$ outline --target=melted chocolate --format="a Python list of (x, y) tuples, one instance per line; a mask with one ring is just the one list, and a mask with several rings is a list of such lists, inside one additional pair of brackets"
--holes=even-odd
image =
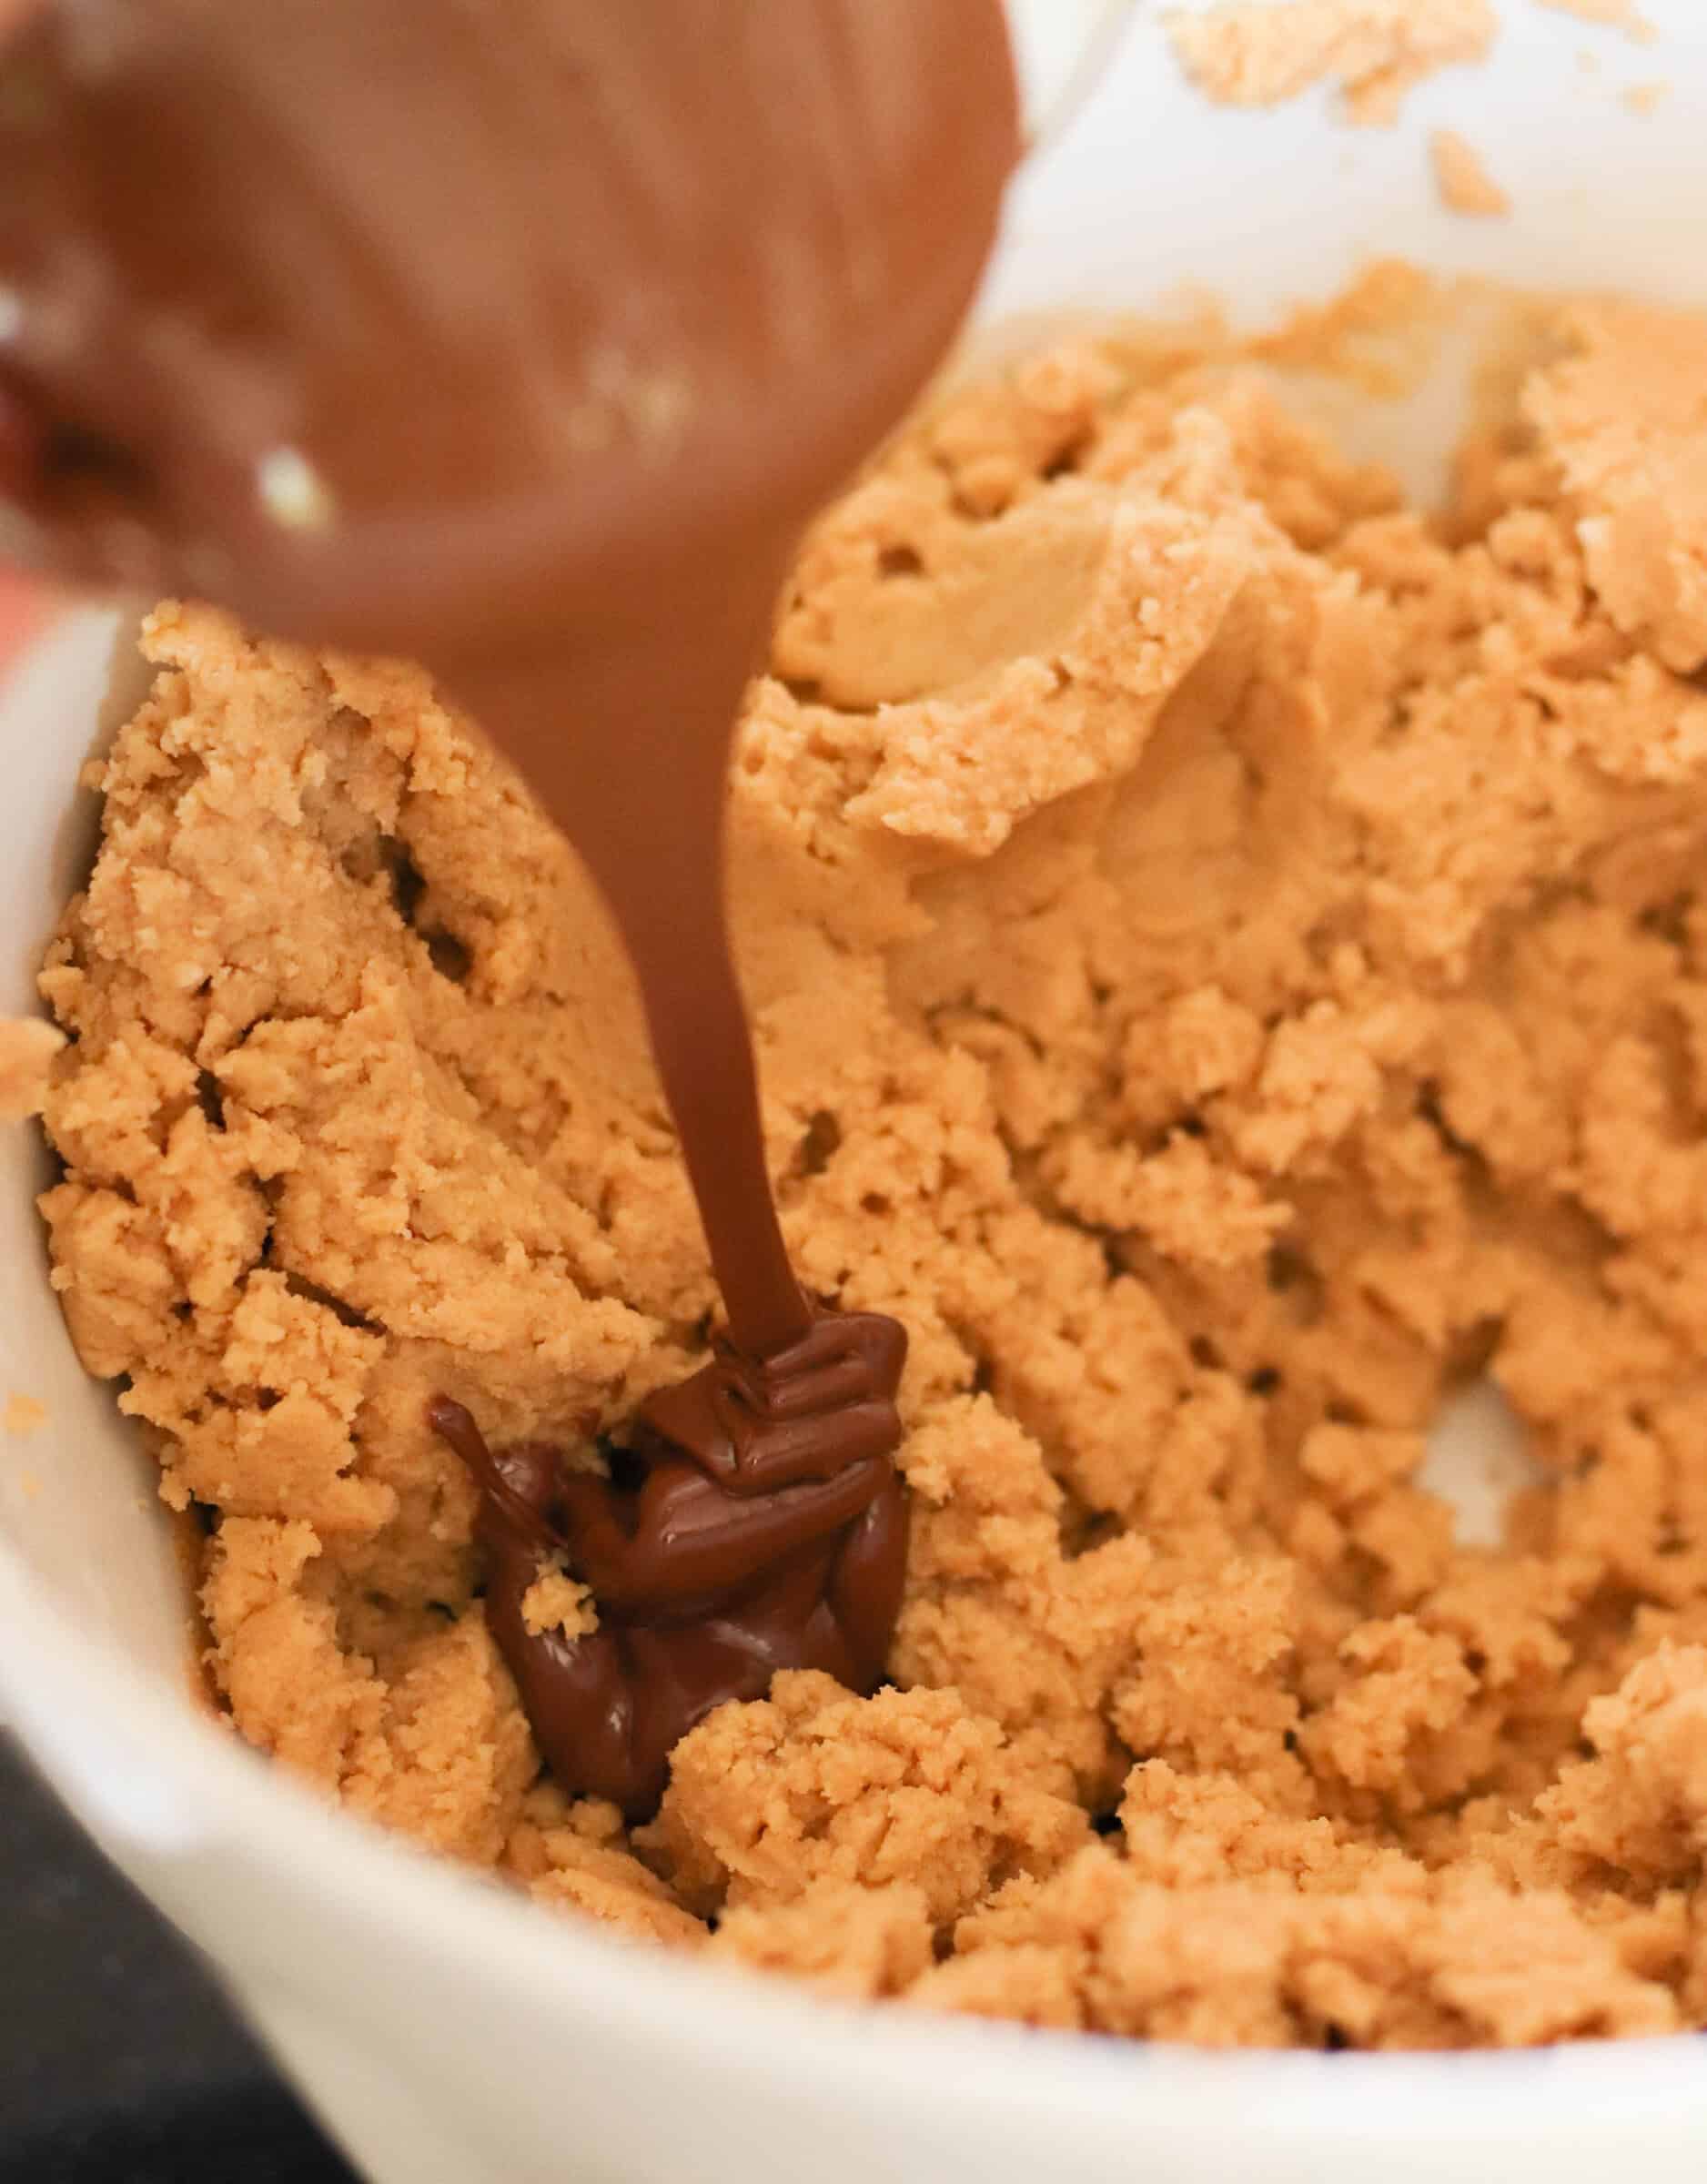
[[(614, 1799), (633, 1820), (656, 1809), (675, 1743), (719, 1704), (763, 1696), (779, 1668), (819, 1668), (864, 1694), (881, 1680), (904, 1576), (908, 1508), (891, 1458), (900, 1435), (894, 1402), (906, 1345), (899, 1325), (879, 1315), (820, 1316), (800, 1343), (758, 1366), (722, 1343), (699, 1375), (646, 1403), (631, 1454), (641, 1475), (634, 1485), (562, 1469), (557, 1451), (535, 1446), (492, 1455), (466, 1409), (441, 1397), (429, 1405), (429, 1421), (466, 1463), (481, 1494), (477, 1535), (487, 1562), (486, 1618), (516, 1680), (542, 1754), (565, 1787)], [(587, 1637), (527, 1631), (521, 1603), (545, 1560), (559, 1553), (594, 1592), (601, 1623)]]
[(910, 402), (950, 339), (985, 258), (1018, 140), (1014, 82), (999, 0), (47, 0), (0, 55), (0, 357), (15, 442), (20, 410), (34, 418), (42, 459), (8, 470), (41, 558), (74, 579), (215, 597), (270, 631), (419, 656), (469, 704), (594, 869), (629, 945), (735, 1340), (757, 1354), (799, 1339), (808, 1324), (772, 1213), (745, 1019), (725, 935), (720, 818), (731, 727), (801, 524)]
[[(0, 487), (32, 531), (37, 559), (75, 580), (213, 597), (271, 632), (422, 658), (515, 763), (594, 873), (629, 948), (735, 1345), (646, 1421), (647, 1487), (606, 1513), (649, 1542), (651, 1576), (572, 1669), (492, 1598), (507, 1656), (571, 1787), (621, 1780), (631, 1805), (656, 1776), (665, 1728), (798, 1658), (868, 1684), (891, 1619), (904, 1523), (889, 1457), (898, 1435), (870, 1327), (836, 1351), (792, 1277), (768, 1183), (751, 1044), (725, 927), (722, 815), (731, 730), (802, 524), (903, 412), (946, 348), (983, 267), (1018, 142), (1015, 88), (1000, 0), (44, 0), (0, 52)], [(530, 1502), (490, 1485), (536, 1455), (496, 1457), (447, 1411), (440, 1422), (486, 1485), (483, 1534), (500, 1573), (555, 1535)], [(757, 1526), (687, 1615), (660, 1568), (723, 1526)], [(627, 1582), (607, 1557), (594, 1588)]]
[(19, 502), (35, 493), (43, 448), (38, 424), (30, 409), (0, 378), (0, 502)]

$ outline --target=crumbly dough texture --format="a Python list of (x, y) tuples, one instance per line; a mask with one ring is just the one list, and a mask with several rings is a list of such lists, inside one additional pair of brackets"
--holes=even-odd
[(1195, 86), (1217, 104), (1255, 108), (1279, 105), (1326, 81), (1341, 90), (1345, 117), (1355, 124), (1390, 125), (1398, 118), (1404, 98), (1418, 84), (1446, 66), (1480, 61), (1490, 50), (1500, 25), (1490, 0), (1225, 0), (1201, 13), (1172, 12), (1165, 19), (1176, 54)]
[(537, 1636), (556, 1629), (571, 1639), (592, 1634), (598, 1628), (597, 1606), (589, 1587), (575, 1578), (561, 1562), (550, 1561), (542, 1563), (535, 1580), (520, 1602), (523, 1623), (529, 1633)]
[[(466, 1403), (494, 1442), (549, 1436), (586, 1465), (647, 1391), (701, 1359), (713, 1289), (622, 961), (585, 879), (510, 776), (415, 670), (259, 642), (205, 608), (162, 606), (145, 634), (159, 680), (103, 768), (105, 839), (41, 980), (67, 1033), (45, 1112), (66, 1172), (43, 1202), (72, 1334), (158, 1454), (167, 1502), (203, 1512), (209, 1667), (240, 1731), (350, 1806), (614, 1929), (864, 1997), (1146, 2037), (1364, 2048), (1515, 2044), (1707, 2027), (1707, 324), (1598, 303), (1558, 317), (1517, 402), (1463, 450), (1453, 506), (1431, 519), (1289, 416), (1267, 369), (1207, 336), (1111, 339), (1040, 354), (923, 416), (809, 536), (744, 717), (731, 800), (735, 911), (784, 1223), (804, 1279), (847, 1307), (896, 1313), (913, 1335), (904, 1400), (915, 1542), (889, 1688), (865, 1701), (812, 1673), (715, 1714), (680, 1746), (662, 1815), (640, 1834), (548, 1783), (481, 1613), (470, 1485), (422, 1415), (435, 1393)], [(1418, 1472), (1442, 1400), (1487, 1371), (1522, 1422), (1537, 1471), (1498, 1551), (1466, 1545)], [(577, 1592), (543, 1570), (539, 1617), (573, 1622)]]

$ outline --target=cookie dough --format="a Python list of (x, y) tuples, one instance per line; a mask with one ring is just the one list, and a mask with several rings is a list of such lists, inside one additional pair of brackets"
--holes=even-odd
[(1499, 217), (1510, 213), (1512, 206), (1509, 193), (1493, 178), (1477, 147), (1457, 131), (1438, 128), (1430, 136), (1430, 150), (1438, 192), (1445, 208), (1466, 217)]
[(66, 1043), (62, 1033), (45, 1021), (27, 1019), (0, 1019), (0, 1121), (15, 1121), (40, 1113), (50, 1080), (53, 1061)]
[(1635, 0), (1539, 0), (1540, 5), (1587, 23), (1621, 29), (1639, 42), (1652, 42), (1656, 35), (1652, 27), (1641, 15)]
[(1355, 124), (1386, 126), (1398, 119), (1404, 99), (1416, 86), (1444, 66), (1481, 61), (1490, 50), (1500, 25), (1490, 0), (1223, 0), (1200, 13), (1173, 12), (1164, 17), (1177, 56), (1196, 87), (1219, 105), (1262, 108), (1283, 103), (1328, 80), (1342, 93), (1345, 118)]
[[(483, 1618), (471, 1482), (425, 1420), (431, 1396), (464, 1402), (494, 1445), (545, 1438), (591, 1468), (644, 1396), (703, 1358), (713, 1291), (621, 955), (585, 878), (510, 776), (414, 669), (264, 642), (204, 608), (163, 605), (145, 630), (157, 682), (102, 769), (104, 840), (41, 979), (66, 1034), (45, 1109), (66, 1173), (42, 1201), (72, 1335), (158, 1455), (165, 1498), (206, 1523), (201, 1592), (213, 1680), (240, 1732), (350, 1807), (616, 1929), (861, 1996), (1153, 2038), (1357, 2048), (1515, 2044), (1707, 2027), (1707, 899), (1706, 495), (1699, 420), (1707, 323), (1600, 304), (1559, 314), (1516, 400), (1463, 449), (1451, 507), (1430, 516), (1290, 415), (1269, 371), (1207, 332), (1112, 338), (1041, 353), (923, 416), (808, 538), (746, 712), (731, 801), (736, 924), (763, 1064), (769, 1147), (795, 1264), (823, 1295), (903, 1320), (913, 1557), (888, 1688), (865, 1700), (810, 1672), (715, 1714), (680, 1745), (662, 1815), (641, 1832), (546, 1781)], [(1487, 1375), (1521, 1421), (1535, 1471), (1498, 1549), (1468, 1544), (1421, 1475), (1429, 1425), (1455, 1390)], [(529, 1612), (571, 1631), (584, 1609), (571, 1572), (542, 1567)]]

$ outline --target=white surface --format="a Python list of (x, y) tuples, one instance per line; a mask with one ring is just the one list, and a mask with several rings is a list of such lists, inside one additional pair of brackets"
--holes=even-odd
[(1451, 1502), (1457, 1514), (1456, 1539), (1463, 1547), (1498, 1547), (1504, 1536), (1504, 1514), (1513, 1492), (1540, 1481), (1541, 1471), (1527, 1451), (1522, 1425), (1495, 1382), (1482, 1378), (1451, 1394), (1438, 1413), (1417, 1483)]
[[(1692, 2184), (1707, 2172), (1707, 2075), (1699, 2041), (1501, 2058), (1207, 2057), (894, 2016), (855, 2020), (784, 1991), (732, 1982), (535, 1913), (328, 1812), (196, 1716), (177, 1694), (177, 1580), (140, 1458), (105, 1395), (82, 1379), (47, 1289), (31, 1199), (39, 1169), (21, 1134), (6, 1146), (0, 1180), (0, 1387), (45, 1397), (50, 1422), (28, 1441), (0, 1441), (0, 1701), (95, 1834), (222, 1967), (322, 2110), (379, 2184), (535, 2184), (693, 2178), (697, 2184), (863, 2184), (874, 2177), (997, 2184), (1062, 2175), (1082, 2184), (1413, 2184), (1451, 2179)], [(1219, 290), (1251, 313), (1330, 288), (1371, 249), (1538, 282), (1617, 283), (1660, 295), (1699, 296), (1707, 161), (1695, 117), (1707, 87), (1707, 18), (1695, 0), (1647, 0), (1662, 40), (1644, 49), (1514, 0), (1496, 65), (1426, 85), (1393, 133), (1329, 127), (1317, 104), (1263, 116), (1214, 115), (1181, 89), (1150, 13), (1068, 137), (1022, 180), (989, 310), (1152, 303), (1185, 279)], [(87, 840), (72, 786), (96, 723), (110, 626), (92, 617), (55, 635), (0, 708), (7, 793), (0, 806), (0, 1010), (28, 1006), (33, 966)], [(1516, 199), (1510, 223), (1457, 222), (1435, 206), (1424, 138), (1437, 120), (1465, 129)], [(1616, 86), (1666, 78), (1677, 88), (1651, 120), (1624, 111)]]
[(1024, 96), (1026, 136), (1031, 144), (1049, 144), (1075, 119), (1083, 99), (1105, 72), (1136, 10), (1136, 0), (1005, 0)]

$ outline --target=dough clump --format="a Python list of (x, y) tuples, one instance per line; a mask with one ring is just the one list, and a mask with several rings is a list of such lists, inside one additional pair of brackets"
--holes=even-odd
[(1438, 192), (1445, 208), (1466, 217), (1500, 217), (1510, 211), (1510, 197), (1492, 177), (1477, 148), (1458, 132), (1439, 128), (1431, 134), (1430, 147)]
[(1490, 0), (1225, 0), (1199, 13), (1175, 11), (1164, 17), (1177, 57), (1196, 87), (1218, 105), (1263, 108), (1288, 101), (1326, 80), (1341, 90), (1346, 118), (1354, 124), (1386, 126), (1397, 120), (1405, 96), (1420, 82), (1444, 66), (1482, 61), (1493, 45), (1500, 25)]
[(55, 1061), (66, 1044), (63, 1033), (41, 1019), (0, 1019), (0, 1121), (16, 1121), (40, 1113), (45, 1106)]
[[(735, 913), (783, 1218), (803, 1279), (845, 1307), (896, 1314), (913, 1338), (903, 1398), (915, 1536), (890, 1688), (865, 1701), (805, 1673), (694, 1730), (649, 1829), (551, 1786), (482, 1618), (470, 1483), (424, 1418), (430, 1396), (464, 1402), (495, 1444), (547, 1440), (590, 1466), (648, 1391), (701, 1360), (713, 1290), (624, 965), (585, 876), (474, 732), (414, 669), (259, 641), (205, 607), (164, 604), (146, 625), (157, 684), (103, 766), (104, 839), (41, 977), (68, 1038), (45, 1094), (65, 1176), (42, 1200), (69, 1327), (159, 1459), (165, 1499), (202, 1513), (209, 1671), (239, 1731), (349, 1806), (625, 1934), (805, 1978), (838, 1994), (1210, 2045), (1506, 2046), (1707, 2027), (1707, 695), (1706, 323), (1630, 305), (1561, 313), (1514, 403), (1465, 445), (1448, 510), (1429, 516), (1290, 413), (1270, 370), (1210, 335), (1134, 334), (1048, 349), (924, 413), (809, 536), (742, 725), (732, 798)], [(1533, 1469), (1496, 1547), (1463, 1540), (1424, 1462), (1441, 1405), (1486, 1375), (1520, 1424)], [(540, 1627), (585, 1625), (574, 1573), (541, 1568)]]

